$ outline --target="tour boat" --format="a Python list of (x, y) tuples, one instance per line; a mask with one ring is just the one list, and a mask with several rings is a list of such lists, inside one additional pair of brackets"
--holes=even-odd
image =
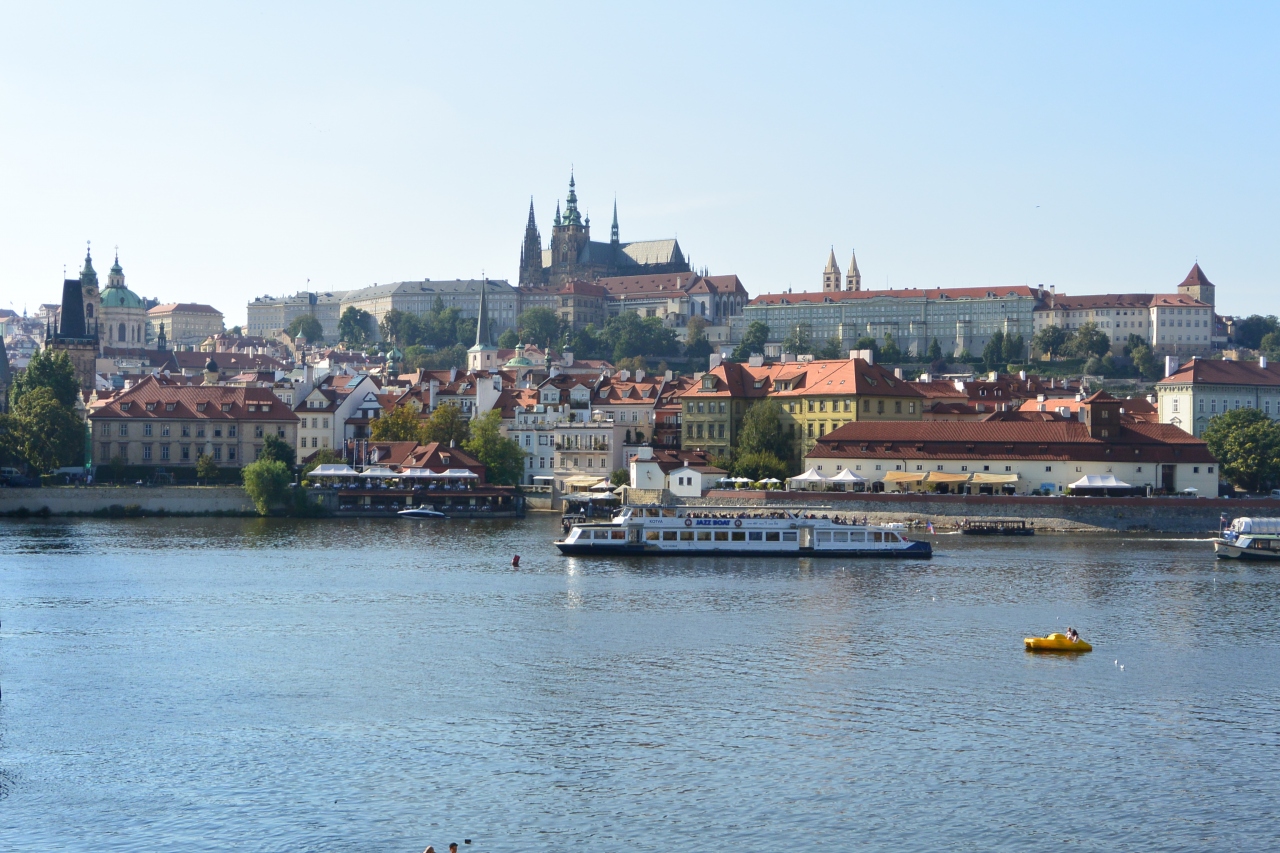
[(441, 512), (425, 507), (415, 507), (397, 512), (398, 516), (403, 518), (420, 519), (446, 519), (448, 516)]
[(1250, 560), (1280, 560), (1280, 518), (1259, 518), (1241, 517), (1233, 520), (1229, 528), (1213, 541), (1215, 553), (1218, 558)]
[(701, 554), (756, 556), (909, 557), (930, 558), (933, 550), (928, 542), (907, 539), (899, 531), (872, 525), (863, 525), (840, 513), (776, 507), (647, 506), (626, 508), (611, 521), (573, 524), (565, 538), (554, 542), (564, 555), (656, 555)]
[(960, 533), (967, 535), (1005, 536), (1033, 536), (1036, 530), (1024, 520), (1011, 520), (991, 519), (971, 521), (967, 519), (962, 523)]

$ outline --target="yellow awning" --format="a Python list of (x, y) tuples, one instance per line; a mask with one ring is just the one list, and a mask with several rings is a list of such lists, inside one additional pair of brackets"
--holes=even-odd
[(925, 475), (922, 473), (914, 473), (899, 471), (886, 472), (882, 479), (883, 482), (896, 483), (904, 483), (919, 482), (924, 480)]
[(596, 476), (584, 475), (575, 475), (564, 479), (563, 485), (567, 487), (580, 486), (590, 487), (604, 481), (605, 478)]
[(945, 483), (959, 483), (968, 481), (970, 475), (966, 474), (939, 472), (929, 472), (928, 477), (928, 482)]
[(976, 483), (997, 484), (1009, 484), (1018, 482), (1019, 476), (1015, 474), (974, 473), (972, 476), (972, 482)]

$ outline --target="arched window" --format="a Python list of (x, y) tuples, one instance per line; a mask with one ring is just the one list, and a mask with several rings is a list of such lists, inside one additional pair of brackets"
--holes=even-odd
[(92, 303), (85, 303), (85, 315), (87, 319), (92, 319), (94, 315), (94, 308)]
[(122, 343), (126, 341), (126, 327), (124, 323), (120, 323), (118, 327), (118, 342)]

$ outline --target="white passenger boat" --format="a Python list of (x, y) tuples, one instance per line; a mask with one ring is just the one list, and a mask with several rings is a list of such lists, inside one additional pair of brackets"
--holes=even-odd
[(636, 555), (700, 554), (755, 556), (813, 556), (858, 557), (862, 556), (928, 558), (933, 554), (930, 543), (908, 539), (898, 530), (858, 524), (854, 519), (837, 512), (775, 507), (760, 508), (685, 506), (628, 507), (611, 521), (573, 524), (565, 538), (555, 543), (562, 553), (573, 555), (629, 554)]
[(1280, 560), (1280, 518), (1258, 518), (1242, 517), (1234, 519), (1229, 528), (1213, 540), (1215, 553), (1220, 558), (1251, 560)]
[(398, 516), (403, 518), (420, 519), (446, 519), (447, 517), (444, 513), (425, 507), (414, 507), (396, 512)]

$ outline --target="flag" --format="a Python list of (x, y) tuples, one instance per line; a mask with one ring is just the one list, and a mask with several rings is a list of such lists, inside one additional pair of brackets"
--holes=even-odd
[(930, 520), (927, 524), (927, 529), (930, 535), (932, 535), (935, 533), (934, 526)]

